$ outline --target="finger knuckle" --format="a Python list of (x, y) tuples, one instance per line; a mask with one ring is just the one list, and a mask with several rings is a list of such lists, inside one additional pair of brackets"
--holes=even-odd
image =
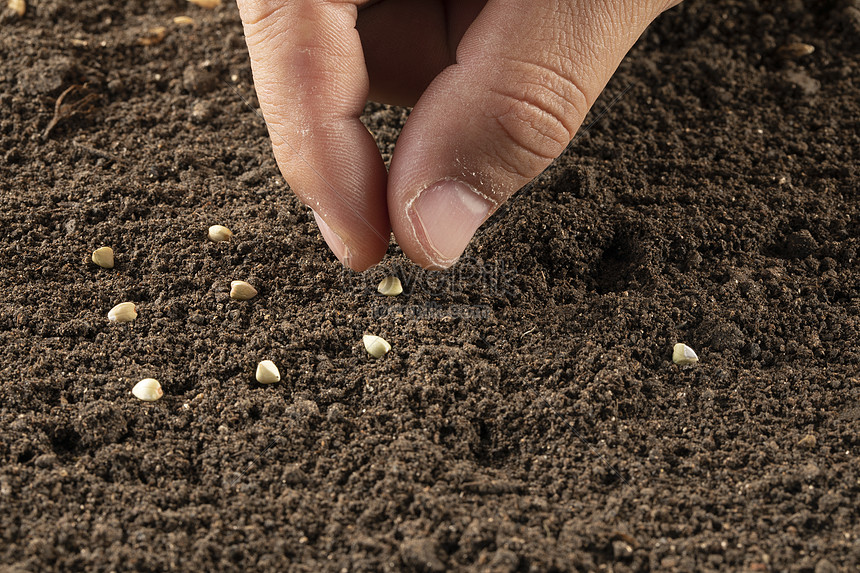
[(268, 26), (268, 23), (277, 18), (279, 14), (285, 10), (285, 6), (266, 0), (238, 0), (238, 5), (240, 16), (247, 31), (249, 29), (264, 28)]
[(573, 137), (584, 114), (585, 98), (574, 83), (549, 70), (542, 70), (537, 78), (527, 82), (518, 82), (502, 92), (496, 92), (497, 100), (494, 117), (506, 145), (498, 146), (499, 152), (507, 156), (499, 158), (506, 164), (512, 166), (524, 176), (532, 177), (541, 171), (563, 152)]

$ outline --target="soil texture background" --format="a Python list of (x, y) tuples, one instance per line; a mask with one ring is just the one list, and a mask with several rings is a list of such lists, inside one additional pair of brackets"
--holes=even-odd
[[(29, 0), (23, 18), (8, 9), (0, 18), (0, 568), (4, 571), (590, 571), (856, 571), (860, 562), (860, 192), (860, 4), (856, 0), (688, 1), (659, 18), (630, 52), (567, 152), (483, 226), (459, 265), (443, 273), (424, 272), (408, 262), (393, 243), (383, 264), (361, 275), (342, 270), (276, 168), (257, 105), (238, 11), (228, 1), (210, 11), (180, 0), (121, 2)], [(409, 110), (369, 104), (365, 118), (388, 158)], [(131, 397), (131, 386), (145, 376), (160, 379), (166, 396), (151, 404)], [(137, 303), (140, 317), (128, 325), (109, 324), (106, 311), (123, 300)], [(254, 366), (264, 358), (278, 363), (283, 381), (267, 387), (254, 382)], [(364, 333), (383, 335), (394, 348), (382, 359), (370, 359), (360, 342)], [(670, 360), (675, 342), (688, 343), (702, 358), (697, 366), (679, 367)], [(88, 262), (91, 251), (105, 244), (116, 250), (116, 268), (104, 270)], [(229, 299), (229, 282), (249, 280), (261, 294), (245, 303)], [(405, 292), (389, 300), (375, 286), (388, 273), (401, 277)], [(229, 243), (209, 243), (205, 230), (217, 222), (235, 231)]]

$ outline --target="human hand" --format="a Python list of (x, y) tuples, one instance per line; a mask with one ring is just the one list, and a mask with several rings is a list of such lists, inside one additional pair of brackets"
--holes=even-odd
[[(313, 210), (324, 239), (342, 264), (360, 272), (379, 262), (387, 250), (391, 229), (405, 254), (425, 268), (445, 269), (457, 260), (480, 225), (515, 192), (542, 171), (567, 147), (588, 111), (629, 49), (654, 18), (681, 0), (237, 0), (249, 49), (258, 98), (272, 138), (274, 153), (280, 169), (298, 197)], [(388, 175), (374, 140), (359, 119), (369, 96), (378, 101), (415, 106), (398, 139)]]

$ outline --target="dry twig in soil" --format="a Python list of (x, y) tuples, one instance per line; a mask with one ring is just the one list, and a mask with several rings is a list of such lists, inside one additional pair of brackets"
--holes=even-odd
[(54, 115), (42, 135), (42, 140), (47, 140), (53, 130), (59, 123), (59, 122), (79, 114), (86, 114), (92, 112), (94, 108), (93, 104), (98, 97), (96, 93), (85, 93), (79, 100), (69, 103), (65, 103), (66, 99), (70, 94), (86, 90), (86, 86), (76, 85), (71, 86), (61, 93), (55, 104), (55, 108)]

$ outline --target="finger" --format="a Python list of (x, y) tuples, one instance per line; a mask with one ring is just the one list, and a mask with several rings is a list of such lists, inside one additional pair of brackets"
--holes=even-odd
[(323, 236), (341, 262), (356, 270), (363, 270), (380, 261), (388, 246), (390, 231), (385, 197), (386, 177), (385, 168), (373, 138), (360, 121), (369, 87), (359, 36), (355, 28), (357, 10), (355, 3), (312, 0), (238, 0), (251, 59), (256, 91), (272, 139), (274, 155), (284, 176), (297, 196), (313, 210)]
[(460, 41), (456, 56), (457, 63), (445, 69), (429, 86), (416, 105), (401, 134), (391, 164), (388, 187), (389, 214), (397, 241), (408, 256), (426, 268), (445, 268), (457, 261), (476, 230), (508, 197), (547, 167), (569, 144), (587, 112), (630, 47), (663, 7), (659, 2), (580, 0), (543, 0), (529, 3), (516, 0), (490, 0)]

